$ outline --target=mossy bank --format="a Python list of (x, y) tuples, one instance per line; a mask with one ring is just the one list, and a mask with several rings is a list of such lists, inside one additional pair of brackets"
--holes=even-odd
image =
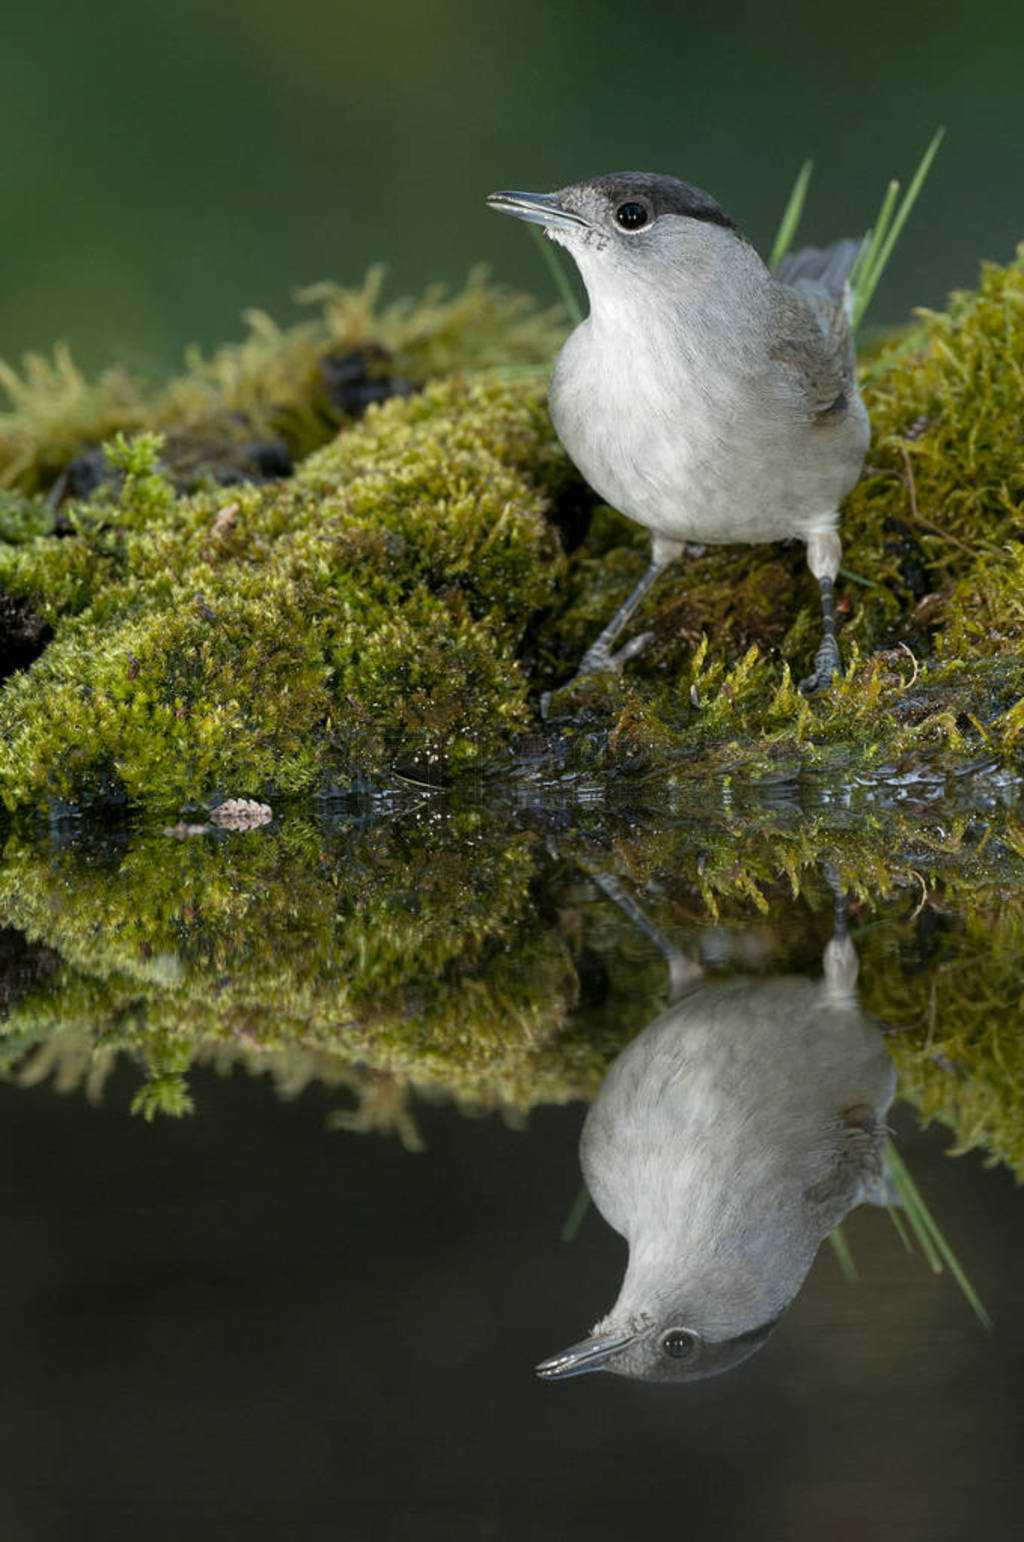
[(638, 772), (777, 776), (808, 768), (880, 776), (968, 765), (980, 755), (1013, 763), (1024, 723), (1022, 637), (1024, 469), (1018, 420), (1024, 380), (1024, 265), (985, 268), (978, 292), (954, 296), (947, 314), (921, 316), (916, 333), (864, 370), (875, 437), (864, 477), (845, 507), (841, 642), (849, 671), (831, 694), (807, 702), (792, 685), (810, 663), (817, 601), (797, 546), (711, 549), (668, 574), (636, 623), (655, 639), (621, 679), (599, 679), (555, 696), (551, 722), (539, 722), (538, 697), (561, 681), (643, 566), (645, 536), (591, 499), (560, 451), (545, 410), (544, 370), (559, 336), (555, 317), (474, 281), (462, 296), (380, 311), (373, 292), (325, 291), (321, 320), (286, 333), (257, 318), (247, 343), (193, 364), (186, 378), (149, 394), (117, 375), (89, 388), (64, 359), (5, 381), (14, 406), (0, 421), (0, 479), (7, 481), (0, 552), (0, 617), (11, 671), (0, 693), (0, 795), (10, 811), (124, 802), (168, 810), (230, 795), (268, 797), (405, 776), (438, 783), (481, 768), (529, 775)]

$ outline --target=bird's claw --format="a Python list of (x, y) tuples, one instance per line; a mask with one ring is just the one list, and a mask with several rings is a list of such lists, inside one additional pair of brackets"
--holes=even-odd
[(841, 670), (841, 662), (838, 648), (833, 639), (826, 639), (816, 654), (812, 673), (800, 682), (799, 690), (806, 696), (811, 696), (829, 688), (834, 678)]
[(639, 655), (653, 639), (654, 631), (647, 631), (639, 634), (624, 645), (611, 657), (611, 667), (617, 672), (627, 663)]
[(597, 674), (612, 674), (620, 672), (624, 665), (639, 655), (654, 637), (652, 630), (638, 634), (613, 654), (607, 646), (595, 645), (585, 654), (575, 675), (562, 685), (544, 693), (540, 699), (539, 707), (542, 720), (548, 720), (551, 702), (554, 696), (568, 690), (585, 677)]
[(607, 645), (596, 644), (585, 653), (576, 674), (568, 685), (589, 674), (619, 672), (626, 663), (638, 656), (653, 638), (653, 631), (648, 631), (639, 634), (623, 645), (617, 652), (613, 653)]
[(840, 874), (836, 865), (828, 859), (822, 859), (819, 865), (824, 879), (834, 896), (838, 899), (842, 897), (842, 883)]

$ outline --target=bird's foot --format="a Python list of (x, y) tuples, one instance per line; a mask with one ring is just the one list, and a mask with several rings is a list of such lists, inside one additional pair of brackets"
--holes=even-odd
[(835, 864), (827, 859), (822, 859), (819, 864), (824, 879), (836, 899), (842, 899), (842, 883), (839, 871)]
[(540, 715), (543, 720), (548, 720), (552, 698), (570, 689), (587, 676), (619, 673), (625, 664), (640, 654), (652, 639), (654, 634), (649, 631), (638, 634), (614, 653), (607, 644), (596, 643), (584, 654), (576, 674), (563, 684), (543, 694), (540, 700)]
[(623, 645), (618, 651), (613, 653), (607, 645), (595, 644), (585, 653), (573, 681), (588, 674), (601, 673), (618, 673), (626, 663), (639, 655), (653, 638), (653, 632), (647, 631), (639, 634)]
[(806, 696), (811, 696), (829, 688), (837, 674), (841, 673), (841, 661), (837, 644), (833, 638), (826, 637), (816, 654), (812, 673), (800, 682), (799, 690)]

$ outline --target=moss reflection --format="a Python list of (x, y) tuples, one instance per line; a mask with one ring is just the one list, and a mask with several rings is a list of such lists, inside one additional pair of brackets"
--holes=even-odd
[(381, 815), (291, 812), (267, 828), (174, 838), (174, 831), (124, 831), (43, 842), (27, 830), (9, 837), (0, 874), (0, 906), (5, 924), (4, 1061), (9, 1073), (97, 1093), (118, 1056), (128, 1054), (142, 1069), (137, 1108), (147, 1115), (188, 1111), (188, 1070), (198, 1062), (270, 1075), (285, 1096), (314, 1081), (339, 1090), (343, 1125), (392, 1131), (412, 1147), (418, 1140), (412, 1094), (453, 1098), (467, 1109), (500, 1109), (516, 1120), (540, 1104), (593, 1097), (609, 1059), (664, 1006), (668, 989), (663, 958), (607, 892), (606, 874), (636, 899), (657, 927), (720, 968), (813, 973), (829, 935), (833, 901), (819, 869), (822, 854), (837, 862), (851, 900), (851, 929), (860, 956), (862, 1006), (889, 1024), (902, 1095), (953, 1128), (958, 1151), (974, 1147), (1024, 1172), (1021, 953), (1024, 946), (1023, 831), (996, 798), (984, 819), (951, 801), (881, 810), (863, 793), (817, 809), (799, 798), (725, 798), (653, 812), (639, 804), (629, 813), (463, 802), (438, 793)]

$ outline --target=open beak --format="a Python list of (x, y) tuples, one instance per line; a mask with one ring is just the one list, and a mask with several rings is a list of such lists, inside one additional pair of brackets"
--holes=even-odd
[(607, 1369), (609, 1360), (619, 1351), (631, 1343), (633, 1335), (600, 1335), (583, 1341), (540, 1363), (536, 1368), (537, 1374), (544, 1380), (561, 1380), (588, 1372)]
[(587, 221), (574, 212), (562, 206), (557, 194), (540, 194), (506, 191), (489, 194), (486, 202), (491, 209), (517, 217), (528, 222), (551, 228), (578, 228), (587, 226)]

